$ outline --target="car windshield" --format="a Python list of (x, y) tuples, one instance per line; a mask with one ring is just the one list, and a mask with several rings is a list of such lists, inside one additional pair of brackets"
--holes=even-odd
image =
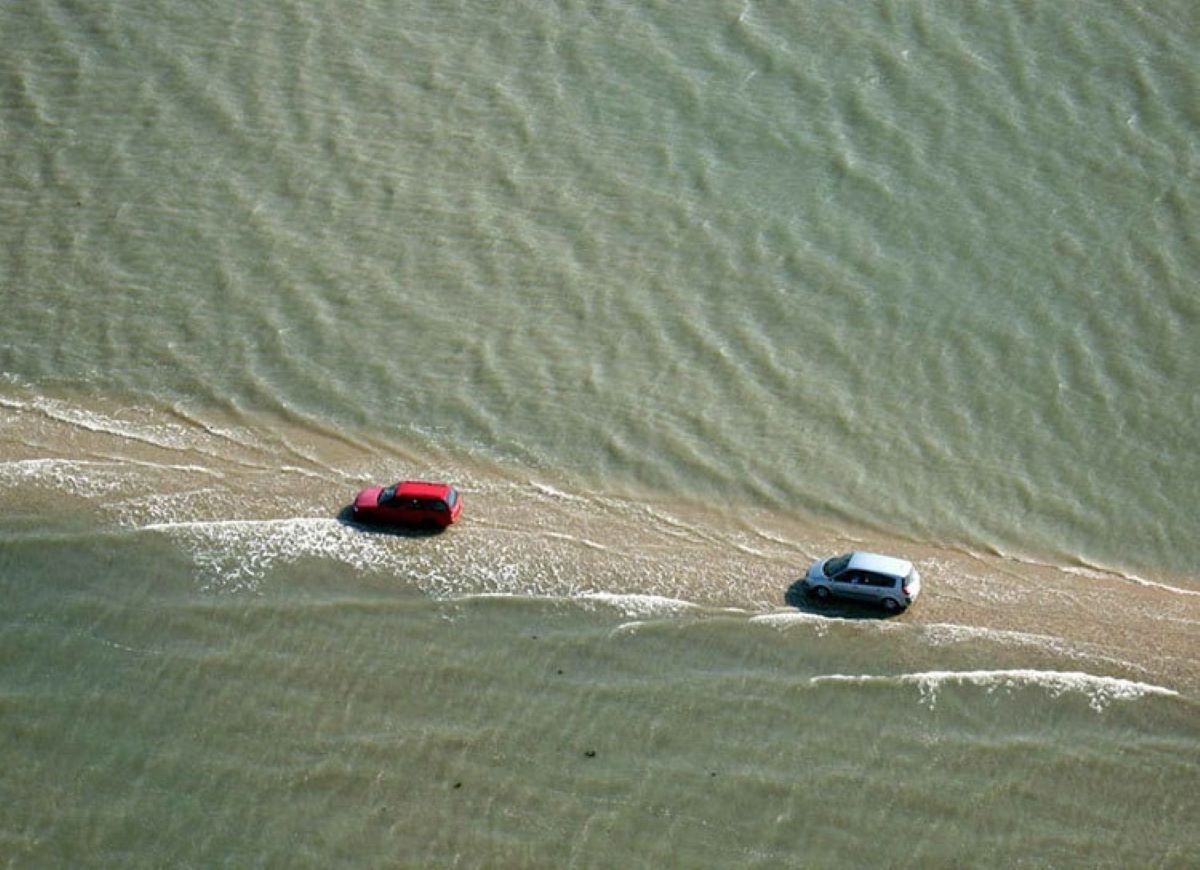
[(827, 560), (822, 570), (826, 577), (832, 577), (844, 571), (848, 566), (852, 555), (848, 553)]
[(458, 494), (455, 488), (451, 487), (448, 490), (446, 497), (446, 504), (452, 509), (458, 499)]
[(394, 485), (384, 489), (380, 493), (377, 504), (383, 505), (392, 502), (395, 496), (397, 487)]

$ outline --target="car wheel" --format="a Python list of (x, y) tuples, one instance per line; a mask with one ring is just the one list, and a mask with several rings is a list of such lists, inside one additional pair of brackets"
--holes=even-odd
[(899, 603), (895, 599), (885, 598), (882, 602), (882, 606), (885, 611), (889, 613), (897, 613), (902, 609)]
[(824, 602), (828, 600), (830, 593), (826, 587), (820, 586), (816, 586), (812, 591), (813, 596), (819, 601)]

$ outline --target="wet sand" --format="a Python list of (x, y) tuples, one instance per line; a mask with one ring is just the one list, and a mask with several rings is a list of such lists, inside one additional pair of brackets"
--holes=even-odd
[[(277, 564), (311, 555), (342, 560), (350, 570), (406, 574), (429, 596), (509, 594), (561, 597), (595, 594), (657, 596), (694, 605), (767, 614), (794, 612), (817, 618), (879, 620), (879, 614), (852, 607), (810, 605), (788, 591), (813, 558), (854, 548), (896, 553), (917, 562), (924, 578), (924, 592), (914, 608), (886, 622), (950, 644), (983, 640), (1013, 647), (1018, 657), (1053, 657), (1062, 668), (1156, 684), (1200, 696), (1200, 661), (1196, 641), (1200, 618), (1200, 583), (1193, 578), (1136, 576), (1101, 567), (1061, 564), (928, 546), (809, 519), (736, 507), (726, 514), (695, 503), (652, 501), (526, 470), (485, 466), (467, 457), (401, 450), (376, 436), (352, 437), (302, 421), (264, 420), (240, 414), (145, 408), (105, 400), (33, 396), (9, 387), (0, 397), (0, 498), (12, 529), (47, 529), (67, 520), (89, 522), (98, 532), (169, 534), (196, 555), (197, 589), (212, 594), (252, 588)], [(463, 524), (426, 542), (355, 528), (338, 519), (360, 485), (400, 477), (446, 477), (458, 483), (468, 502)]]

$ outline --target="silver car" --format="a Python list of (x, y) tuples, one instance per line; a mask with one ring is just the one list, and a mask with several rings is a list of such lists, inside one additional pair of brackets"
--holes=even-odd
[(921, 580), (918, 572), (910, 561), (868, 552), (857, 551), (813, 562), (801, 584), (802, 590), (819, 601), (835, 597), (880, 605), (888, 612), (899, 612), (915, 601), (921, 591)]

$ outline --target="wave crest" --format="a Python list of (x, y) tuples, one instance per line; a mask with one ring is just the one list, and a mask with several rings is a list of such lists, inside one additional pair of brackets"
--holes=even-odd
[(1031, 686), (1045, 689), (1053, 697), (1074, 693), (1085, 695), (1091, 708), (1101, 713), (1111, 702), (1136, 700), (1145, 696), (1178, 697), (1178, 692), (1165, 687), (1108, 676), (1099, 676), (1081, 672), (1051, 671), (1032, 669), (1005, 669), (968, 671), (934, 671), (888, 675), (855, 675), (835, 674), (815, 676), (810, 679), (810, 685), (835, 685), (902, 686), (915, 685), (919, 688), (922, 702), (933, 708), (936, 704), (938, 690), (947, 685), (965, 685), (984, 688), (989, 694), (1000, 690), (1010, 691)]

